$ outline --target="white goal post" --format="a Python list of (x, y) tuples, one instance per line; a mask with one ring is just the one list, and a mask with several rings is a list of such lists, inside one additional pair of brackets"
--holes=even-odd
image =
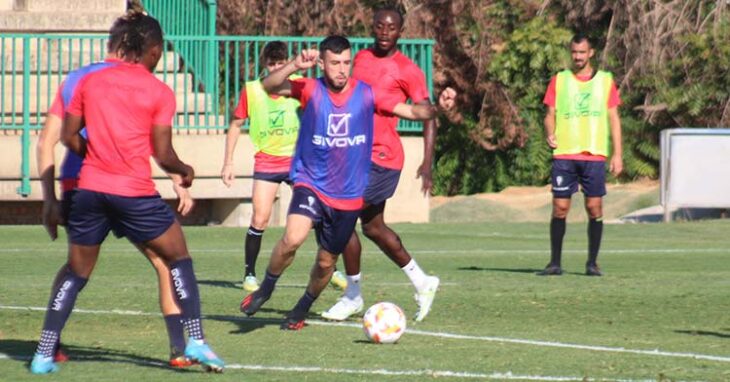
[(660, 138), (661, 146), (661, 162), (660, 166), (661, 186), (660, 198), (664, 211), (664, 221), (669, 222), (672, 218), (672, 212), (678, 208), (730, 208), (730, 129), (724, 128), (709, 129), (703, 128), (678, 128), (662, 130)]

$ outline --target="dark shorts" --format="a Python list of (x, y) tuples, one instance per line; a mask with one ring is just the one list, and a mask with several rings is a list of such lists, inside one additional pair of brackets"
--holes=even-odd
[(601, 197), (606, 195), (606, 188), (605, 184), (606, 168), (605, 161), (586, 161), (554, 159), (552, 166), (552, 190), (554, 198), (570, 198), (572, 194), (578, 191), (579, 184), (585, 196), (590, 197)]
[(291, 180), (289, 176), (289, 172), (270, 173), (264, 172), (254, 172), (252, 179), (265, 181), (275, 183), (280, 183), (285, 182), (283, 183), (292, 184)]
[(76, 192), (76, 188), (72, 190), (62, 192), (62, 197), (60, 202), (61, 216), (64, 222), (68, 222), (71, 206), (71, 202), (73, 197)]
[(335, 209), (324, 204), (313, 191), (305, 187), (295, 187), (293, 193), (289, 209), (288, 214), (297, 214), (307, 216), (313, 221), (316, 235), (317, 242), (322, 248), (331, 253), (337, 255), (342, 253), (355, 227), (360, 211), (347, 211)]
[(373, 163), (370, 170), (369, 175), (368, 184), (364, 192), (364, 200), (366, 204), (371, 205), (379, 204), (385, 201), (394, 195), (400, 178), (401, 171), (386, 168)]
[(117, 237), (126, 237), (134, 243), (142, 243), (155, 239), (164, 233), (175, 221), (175, 215), (168, 205), (161, 199), (159, 195), (143, 197), (126, 197), (85, 190), (76, 190), (72, 198), (67, 226), (70, 243), (84, 245), (97, 245), (102, 243), (112, 229)]

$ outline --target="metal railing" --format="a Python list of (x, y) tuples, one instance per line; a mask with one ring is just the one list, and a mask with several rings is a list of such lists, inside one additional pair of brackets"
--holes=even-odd
[[(215, 0), (176, 0), (172, 1), (158, 0), (142, 0), (143, 5), (148, 13), (160, 22), (164, 32), (168, 36), (195, 36), (212, 37), (216, 35), (216, 19), (217, 5)], [(169, 41), (174, 51), (184, 58), (186, 70), (194, 74), (196, 78), (200, 79), (200, 88), (211, 96), (218, 93), (217, 75), (218, 71), (218, 61), (214, 42), (207, 39), (193, 43), (186, 39), (175, 39)]]
[[(223, 131), (229, 124), (231, 115), (246, 81), (255, 79), (263, 75), (263, 63), (258, 59), (267, 41), (281, 40), (287, 43), (290, 53), (294, 54), (303, 48), (315, 46), (322, 38), (317, 37), (237, 36), (167, 36), (164, 53), (154, 74), (173, 89), (177, 102), (177, 115), (173, 126), (179, 131), (198, 132), (202, 130)], [(0, 34), (0, 134), (18, 134), (22, 142), (21, 185), (17, 191), (24, 196), (30, 194), (30, 134), (41, 128), (45, 115), (63, 79), (70, 70), (104, 59), (106, 52), (106, 35), (31, 34)], [(432, 82), (432, 40), (399, 40), (399, 49), (424, 70), (430, 91)], [(208, 62), (198, 66), (209, 71), (201, 74), (194, 70), (182, 52), (199, 52), (207, 50), (214, 51), (214, 55), (205, 55)], [(350, 38), (354, 53), (371, 45), (372, 38)], [(423, 124), (402, 120), (398, 128), (402, 132), (419, 132)], [(315, 76), (319, 74), (318, 69), (306, 75)]]

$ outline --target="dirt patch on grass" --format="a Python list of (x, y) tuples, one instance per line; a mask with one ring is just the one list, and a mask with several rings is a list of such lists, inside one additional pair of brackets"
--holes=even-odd
[[(552, 208), (552, 196), (549, 185), (542, 187), (510, 187), (498, 193), (489, 193), (464, 196), (446, 197), (438, 196), (431, 198), (431, 222), (482, 222), (486, 221), (523, 222), (545, 222), (549, 219)], [(608, 193), (604, 199), (604, 219), (608, 221), (615, 220), (633, 211), (659, 204), (659, 181), (639, 181), (625, 184), (607, 184)], [(583, 197), (581, 192), (574, 195), (568, 220), (572, 222), (577, 221), (585, 221), (587, 216), (583, 207)]]

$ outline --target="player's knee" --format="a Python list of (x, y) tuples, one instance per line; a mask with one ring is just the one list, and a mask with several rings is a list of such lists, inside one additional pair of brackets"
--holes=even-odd
[(320, 255), (317, 259), (317, 266), (321, 269), (326, 271), (333, 270), (335, 266), (336, 262), (336, 258), (332, 256), (326, 255)]
[(365, 236), (371, 240), (376, 241), (380, 239), (384, 236), (387, 229), (384, 224), (380, 224), (376, 222), (370, 222), (362, 225), (362, 231)]
[(254, 228), (261, 231), (265, 230), (268, 226), (269, 222), (269, 216), (263, 216), (256, 214), (255, 213), (252, 217), (250, 225)]
[(296, 235), (290, 234), (285, 234), (281, 240), (281, 247), (284, 252), (290, 252), (295, 251), (302, 245), (306, 238), (306, 236), (300, 237)]
[(588, 216), (592, 219), (598, 219), (602, 217), (602, 208), (600, 207), (594, 207), (592, 208), (587, 208), (587, 212)]
[(570, 208), (569, 207), (561, 206), (553, 206), (553, 210), (552, 215), (555, 218), (561, 219), (565, 219), (567, 216)]

